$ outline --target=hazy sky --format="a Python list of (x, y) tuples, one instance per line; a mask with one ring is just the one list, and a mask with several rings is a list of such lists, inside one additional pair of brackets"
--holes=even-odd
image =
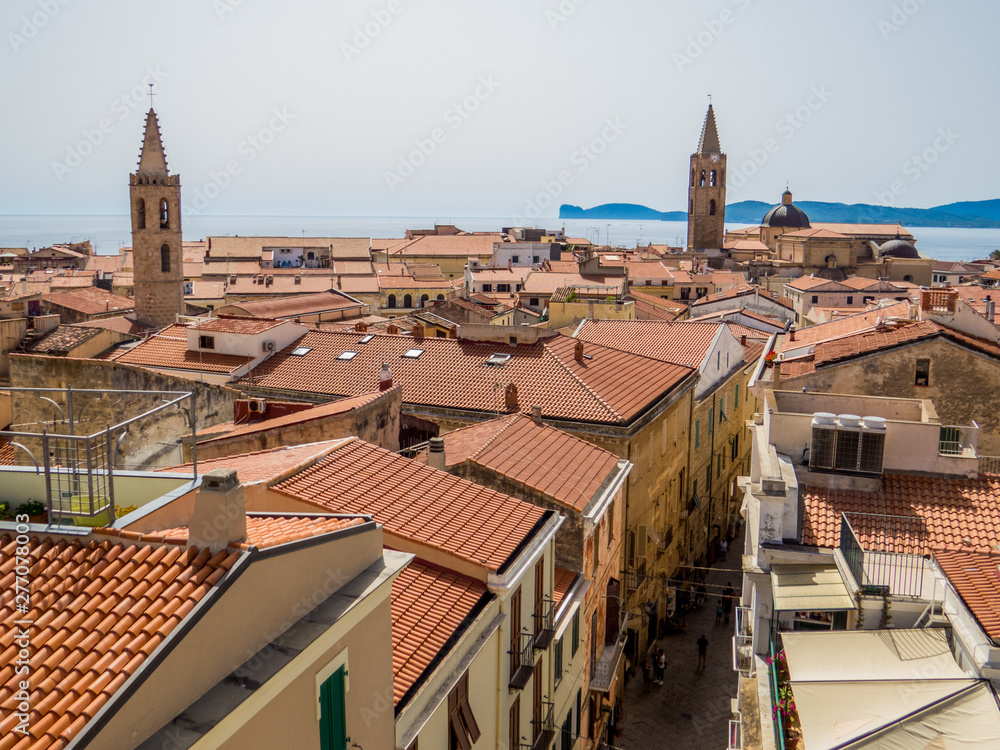
[(998, 197), (996, 131), (1000, 108), (996, 90), (1000, 3), (978, 0), (355, 0), (7, 0), (0, 14), (0, 95), (4, 104), (0, 145), (0, 214), (127, 213), (127, 176), (136, 166), (151, 79), (171, 170), (181, 174), (185, 207), (204, 214), (556, 216), (559, 203), (637, 202), (663, 210), (684, 210), (688, 159), (698, 140), (709, 93), (713, 95), (723, 148), (729, 156), (728, 200), (778, 200), (788, 180), (797, 199), (921, 206)]

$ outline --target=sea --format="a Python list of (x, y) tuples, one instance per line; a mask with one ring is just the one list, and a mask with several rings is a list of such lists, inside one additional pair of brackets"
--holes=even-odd
[[(453, 224), (466, 231), (495, 231), (512, 224), (509, 218), (437, 216), (433, 217), (243, 216), (193, 215), (183, 217), (183, 238), (189, 241), (224, 235), (263, 236), (310, 236), (386, 238), (403, 237), (407, 229), (431, 228), (436, 224)], [(131, 246), (129, 217), (125, 215), (0, 215), (0, 247), (40, 248), (59, 243), (90, 240), (99, 254), (117, 254), (122, 246)], [(661, 221), (611, 221), (546, 219), (537, 219), (532, 226), (553, 230), (564, 229), (568, 237), (583, 238), (595, 243), (629, 248), (650, 243), (683, 246), (686, 236), (686, 223)], [(988, 257), (991, 252), (1000, 248), (1000, 229), (919, 227), (909, 229), (917, 239), (917, 247), (924, 257), (950, 261), (969, 261)], [(741, 228), (743, 224), (726, 224), (727, 229)]]

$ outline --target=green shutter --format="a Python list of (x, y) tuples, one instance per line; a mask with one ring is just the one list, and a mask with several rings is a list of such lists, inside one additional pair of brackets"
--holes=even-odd
[(579, 609), (574, 613), (574, 617), (572, 623), (572, 656), (575, 656), (577, 652), (579, 644), (579, 620), (580, 616)]
[(734, 403), (734, 405), (738, 406), (739, 396), (739, 385), (738, 382), (735, 386)]
[(696, 420), (695, 429), (695, 446), (696, 450), (699, 446), (700, 438), (700, 420)]
[(345, 674), (344, 667), (340, 667), (332, 676), (322, 683), (320, 690), (320, 698), (321, 714), (320, 723), (321, 745), (322, 750), (346, 750), (347, 744), (344, 680)]

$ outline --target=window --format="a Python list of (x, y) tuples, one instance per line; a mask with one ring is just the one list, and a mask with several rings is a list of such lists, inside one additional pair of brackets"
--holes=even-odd
[(919, 359), (916, 361), (915, 382), (915, 386), (929, 386), (929, 379), (930, 359)]
[(468, 683), (469, 683), (468, 673), (466, 672), (451, 691), (448, 701), (450, 737), (450, 747), (454, 750), (471, 750), (472, 746), (479, 738), (481, 733), (473, 713), (469, 699)]
[(573, 750), (574, 743), (573, 734), (573, 723), (572, 708), (567, 713), (565, 721), (562, 726), (561, 731), (560, 746), (560, 750)]
[(168, 244), (162, 245), (160, 250), (161, 260), (161, 271), (168, 274), (171, 270), (170, 248)]
[(847, 296), (846, 300), (846, 304), (848, 305), (852, 305), (853, 303), (853, 296)]
[(512, 258), (512, 263), (515, 264), (519, 263), (519, 255), (513, 255)]
[(561, 680), (563, 668), (563, 639), (561, 638), (555, 642), (554, 649), (553, 674), (554, 684), (558, 685)]
[(389, 294), (387, 300), (387, 308), (395, 308), (397, 305), (396, 296), (393, 294)]
[[(709, 215), (716, 216), (716, 200), (712, 199), (709, 204)], [(714, 171), (713, 174), (714, 176)]]
[(429, 295), (425, 294), (421, 296), (420, 301), (420, 307), (422, 308), (426, 306), (426, 304), (429, 300)]
[(290, 354), (294, 356), (303, 356), (307, 354), (312, 350), (311, 347), (301, 346), (294, 349)]
[(739, 456), (739, 434), (734, 435), (731, 446), (731, 460), (736, 461)]
[(424, 351), (423, 349), (419, 348), (411, 348), (401, 355), (404, 358), (408, 358), (415, 359), (420, 357)]
[(160, 228), (165, 229), (169, 228), (169, 211), (168, 204), (166, 199), (161, 199), (160, 204)]
[(437, 301), (444, 301), (445, 299), (444, 295), (442, 294), (438, 294), (436, 298)]
[[(714, 168), (710, 173), (710, 185), (714, 188), (717, 184), (717, 172)], [(712, 213), (714, 214), (714, 210)], [(713, 203), (714, 205), (714, 200)]]
[(520, 696), (518, 695), (514, 700), (510, 708), (509, 721), (509, 748), (520, 748)]
[(535, 255), (537, 256), (532, 256), (532, 262), (533, 264), (537, 264), (539, 261), (539, 256)]
[(704, 187), (706, 183), (706, 172), (705, 170), (701, 170), (700, 175), (700, 187)]
[(705, 468), (705, 487), (706, 493), (709, 493), (709, 489), (711, 485), (711, 459), (708, 464)]
[(344, 360), (348, 361), (352, 359), (357, 356), (358, 352), (348, 350), (343, 352), (339, 355), (337, 357), (338, 360)]
[(533, 633), (536, 638), (540, 635), (545, 624), (544, 619), (544, 594), (545, 572), (545, 561), (543, 556), (536, 564), (534, 572), (534, 600), (533, 623)]
[(404, 296), (403, 307), (406, 308), (410, 308), (413, 306), (412, 299), (412, 295), (408, 294)]
[(358, 343), (362, 345), (369, 343), (374, 338), (374, 334), (366, 334), (360, 339)]
[(492, 292), (492, 284), (487, 284), (485, 282), (482, 286), (482, 291), (485, 292)]
[(738, 407), (739, 399), (739, 385), (737, 382), (734, 389), (734, 406)]
[(508, 353), (493, 353), (485, 362), (486, 366), (503, 367), (512, 357), (512, 355)]
[(345, 667), (341, 666), (326, 680), (320, 686), (320, 747), (324, 750), (347, 750), (347, 737), (345, 707)]
[(571, 658), (575, 656), (578, 650), (580, 637), (580, 611), (579, 608), (575, 611), (571, 627)]
[(497, 292), (510, 292), (510, 285), (508, 284), (498, 284), (497, 287)]
[(146, 208), (144, 199), (139, 198), (136, 204), (136, 229), (146, 229)]
[(713, 434), (714, 426), (714, 407), (709, 409), (707, 422), (708, 428), (708, 434), (711, 435)]
[(694, 434), (695, 442), (695, 448), (698, 449), (700, 442), (700, 420), (696, 420), (695, 427), (695, 436)]
[(811, 298), (811, 303), (815, 304), (818, 303), (818, 295), (812, 295)]
[(536, 307), (540, 306), (539, 305), (539, 298), (535, 297), (531, 297), (533, 298), (529, 298), (529, 306)]
[(215, 344), (214, 336), (201, 335), (199, 338), (199, 348), (203, 349), (207, 349), (214, 350)]
[(724, 456), (722, 453), (717, 455), (716, 462), (716, 479), (720, 478)]

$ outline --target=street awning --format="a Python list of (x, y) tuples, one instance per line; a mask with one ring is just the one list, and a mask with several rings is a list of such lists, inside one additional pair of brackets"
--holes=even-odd
[(783, 640), (796, 712), (800, 721), (805, 747), (811, 750), (932, 750), (995, 748), (1000, 732), (1000, 709), (989, 683), (968, 677), (953, 659), (944, 630), (937, 629), (852, 631), (785, 633)]
[(778, 564), (772, 565), (771, 574), (775, 611), (842, 611), (855, 609), (856, 605), (848, 586), (835, 562), (831, 560), (830, 564), (794, 565)]

